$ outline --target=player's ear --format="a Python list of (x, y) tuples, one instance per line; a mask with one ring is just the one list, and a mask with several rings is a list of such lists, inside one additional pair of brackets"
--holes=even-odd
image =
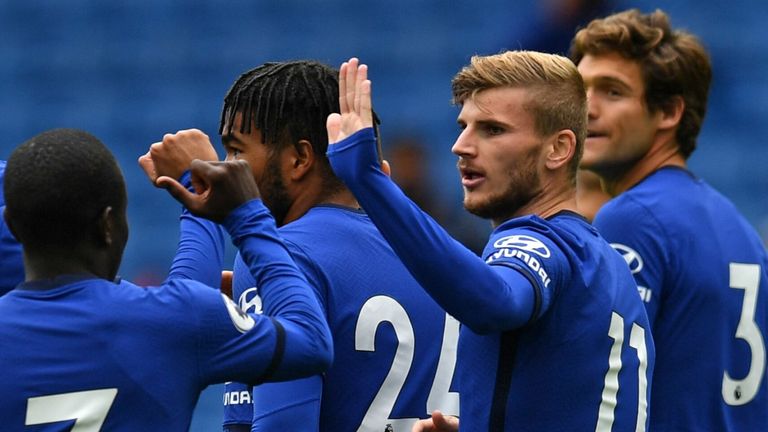
[(386, 160), (382, 160), (381, 163), (381, 169), (386, 175), (391, 177), (391, 168), (389, 162)]
[(14, 237), (18, 240), (18, 235), (17, 235), (8, 215), (7, 208), (3, 206), (3, 214), (2, 216), (9, 230)]
[(568, 163), (573, 157), (575, 153), (576, 141), (575, 133), (569, 129), (564, 129), (553, 135), (546, 143), (546, 164), (547, 168), (554, 170)]
[(96, 225), (97, 232), (95, 234), (97, 243), (101, 245), (111, 246), (116, 239), (116, 232), (115, 232), (117, 224), (115, 219), (116, 217), (116, 213), (112, 206), (106, 206), (101, 212)]
[(315, 162), (315, 153), (311, 143), (307, 140), (300, 140), (289, 149), (290, 173), (290, 179), (294, 181), (299, 181), (311, 170)]
[(678, 126), (682, 118), (682, 116), (685, 110), (685, 102), (681, 96), (672, 96), (667, 102), (663, 104), (659, 112), (661, 116), (660, 118), (659, 129), (670, 129)]

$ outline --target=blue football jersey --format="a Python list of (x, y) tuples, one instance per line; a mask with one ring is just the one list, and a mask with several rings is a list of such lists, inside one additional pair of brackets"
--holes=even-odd
[(65, 275), (53, 279), (24, 283), (0, 299), (0, 416), (4, 430), (70, 431), (187, 431), (200, 392), (209, 384), (237, 379), (254, 384), (267, 380), (290, 379), (317, 374), (330, 363), (331, 340), (320, 306), (280, 241), (268, 213), (257, 199), (235, 210), (224, 223), (257, 280), (262, 281), (266, 315), (247, 315), (215, 289), (188, 279), (172, 278), (159, 287), (142, 288), (124, 281), (116, 283), (86, 275)]
[(768, 431), (768, 397), (765, 348), (768, 310), (768, 262), (765, 247), (756, 232), (728, 200), (703, 181), (684, 169), (669, 167), (657, 171), (632, 188), (607, 203), (596, 216), (594, 224), (624, 257), (637, 281), (639, 291), (648, 311), (658, 355), (653, 380), (653, 400), (650, 418), (651, 429), (657, 431), (699, 430), (718, 431)]
[(438, 303), (462, 323), (456, 372), (461, 405), (461, 431), (610, 431), (645, 430), (654, 360), (654, 346), (647, 317), (633, 279), (620, 255), (581, 217), (571, 212), (561, 212), (546, 220), (532, 215), (509, 220), (495, 228), (480, 260), (414, 205), (379, 168), (372, 129), (365, 129), (329, 147), (328, 155), (335, 173), (344, 180), (413, 275)]
[[(459, 327), (458, 322), (445, 314), (415, 281), (363, 211), (331, 205), (320, 205), (279, 230), (297, 264), (304, 272), (324, 308), (334, 340), (334, 364), (324, 375), (287, 383), (271, 383), (253, 388), (253, 411), (251, 415), (246, 387), (230, 384), (225, 395), (225, 425), (253, 420), (253, 430), (317, 430), (317, 419), (321, 431), (409, 431), (417, 419), (427, 417), (432, 410), (439, 409), (451, 414), (458, 414), (458, 395), (451, 389)], [(258, 288), (237, 257), (234, 269), (233, 294), (242, 308), (255, 312), (260, 308)]]
[(9, 230), (2, 215), (4, 211), (5, 207), (3, 188), (4, 173), (6, 162), (0, 159), (0, 296), (9, 291), (24, 280), (24, 271), (21, 246), (15, 239)]

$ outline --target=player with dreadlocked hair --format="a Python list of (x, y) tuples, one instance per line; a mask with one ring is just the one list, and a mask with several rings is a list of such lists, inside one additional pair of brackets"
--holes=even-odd
[[(228, 159), (248, 160), (263, 200), (273, 214), (285, 243), (323, 305), (334, 339), (334, 366), (324, 375), (282, 384), (265, 384), (251, 389), (236, 383), (229, 384), (225, 395), (224, 431), (272, 430), (331, 431), (347, 430), (384, 431), (408, 431), (416, 421), (436, 409), (458, 415), (458, 394), (450, 392), (454, 365), (458, 323), (444, 313), (411, 276), (342, 181), (334, 175), (326, 155), (328, 141), (325, 123), (328, 115), (339, 110), (338, 70), (312, 60), (268, 63), (240, 75), (225, 97), (219, 130)], [(183, 160), (171, 168), (154, 166), (169, 175), (179, 177), (193, 157), (207, 157), (191, 151), (204, 141), (210, 147), (206, 135), (194, 130), (167, 136), (151, 150), (154, 161)], [(260, 311), (259, 289), (238, 255), (234, 264), (233, 297), (245, 311)]]
[[(225, 97), (220, 122), (219, 135), (229, 135), (235, 122), (235, 118), (239, 114), (246, 118), (251, 118), (253, 122), (241, 122), (239, 133), (250, 134), (252, 127), (260, 131), (261, 141), (269, 147), (272, 155), (284, 145), (308, 139), (315, 154), (320, 160), (319, 168), (322, 172), (324, 194), (331, 194), (343, 190), (343, 183), (333, 173), (325, 155), (327, 147), (327, 136), (322, 115), (327, 112), (333, 112), (338, 106), (337, 76), (331, 72), (331, 68), (318, 62), (305, 60), (292, 62), (269, 62), (242, 74), (233, 85)], [(375, 116), (375, 124), (379, 125), (379, 119)]]

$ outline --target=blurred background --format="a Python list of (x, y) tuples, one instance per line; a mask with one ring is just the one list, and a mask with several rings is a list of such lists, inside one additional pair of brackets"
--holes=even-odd
[[(471, 249), (481, 248), (490, 230), (488, 223), (466, 214), (461, 207), (461, 190), (450, 148), (458, 132), (455, 120), (458, 110), (450, 104), (450, 79), (475, 54), (494, 54), (506, 49), (534, 49), (565, 54), (574, 30), (594, 17), (636, 6), (646, 13), (658, 7), (670, 13), (673, 26), (685, 28), (699, 35), (712, 56), (714, 75), (708, 112), (697, 150), (690, 159), (691, 169), (729, 197), (768, 240), (768, 146), (762, 144), (761, 127), (768, 123), (768, 3), (764, 0), (703, 1), (536, 0), (397, 0), (357, 2), (346, 0), (140, 0), (124, 1), (70, 0), (0, 0), (0, 159), (6, 159), (14, 147), (43, 130), (58, 127), (82, 128), (101, 138), (118, 157), (128, 184), (131, 233), (120, 272), (123, 277), (148, 285), (163, 280), (177, 243), (179, 205), (164, 192), (149, 185), (135, 160), (166, 133), (195, 127), (209, 134), (223, 156), (217, 133), (222, 97), (239, 74), (266, 61), (312, 58), (335, 66), (354, 55), (370, 66), (375, 108), (382, 120), (385, 157), (393, 162), (393, 176), (403, 188)], [(205, 391), (198, 404), (191, 431), (220, 431), (222, 387), (217, 385)]]

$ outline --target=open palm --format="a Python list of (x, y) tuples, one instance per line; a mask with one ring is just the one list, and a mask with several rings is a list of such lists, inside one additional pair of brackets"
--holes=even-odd
[(342, 64), (339, 73), (339, 94), (340, 112), (329, 115), (327, 122), (328, 140), (330, 144), (336, 143), (364, 128), (372, 127), (371, 92), (371, 82), (367, 78), (367, 65), (359, 63), (358, 59), (353, 57), (349, 61)]

